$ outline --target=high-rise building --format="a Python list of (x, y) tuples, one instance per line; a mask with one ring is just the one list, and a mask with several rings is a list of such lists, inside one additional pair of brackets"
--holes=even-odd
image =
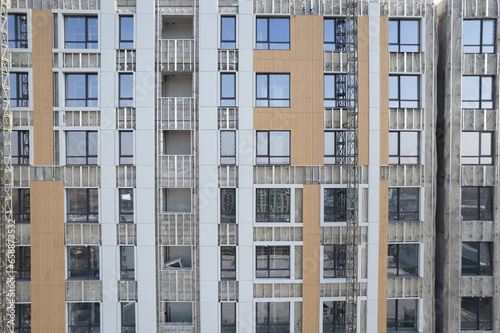
[(500, 277), (493, 260), (500, 256), (495, 220), (499, 220), (499, 167), (497, 53), (498, 1), (446, 1), (437, 7), (433, 0), (359, 0), (353, 14), (345, 0), (10, 0), (8, 20), (12, 130), (12, 206), (16, 227), (16, 332), (70, 333), (235, 332), (239, 333), (290, 332), (421, 332), (500, 331), (500, 297), (495, 287)]

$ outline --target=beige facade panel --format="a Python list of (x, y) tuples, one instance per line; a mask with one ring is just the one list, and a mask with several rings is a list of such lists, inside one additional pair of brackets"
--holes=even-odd
[(359, 131), (359, 146), (358, 150), (359, 162), (360, 165), (368, 165), (369, 161), (369, 21), (368, 17), (358, 17), (358, 71), (359, 81), (358, 85), (359, 93), (359, 117), (358, 121)]

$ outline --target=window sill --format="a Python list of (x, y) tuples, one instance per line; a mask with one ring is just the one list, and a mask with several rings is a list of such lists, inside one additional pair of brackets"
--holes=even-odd
[(421, 278), (421, 276), (415, 275), (388, 275), (387, 278), (397, 279), (398, 278)]

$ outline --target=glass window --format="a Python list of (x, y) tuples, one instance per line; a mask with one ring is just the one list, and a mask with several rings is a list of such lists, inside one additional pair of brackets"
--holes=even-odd
[(121, 305), (121, 333), (134, 333), (136, 332), (135, 323), (135, 302), (122, 302)]
[(493, 76), (462, 76), (462, 109), (492, 109), (494, 104), (493, 101), (493, 86), (494, 80)]
[(486, 220), (490, 221), (493, 220), (493, 187), (462, 187), (462, 195), (461, 212), (463, 220)]
[(97, 132), (93, 131), (68, 131), (66, 134), (66, 165), (97, 165), (98, 149), (97, 143), (98, 141), (98, 136)]
[(418, 276), (418, 244), (388, 244), (388, 276), (391, 277)]
[(135, 276), (135, 263), (134, 246), (120, 246), (120, 262), (121, 280), (134, 280)]
[(346, 301), (327, 301), (323, 303), (323, 332), (345, 332), (346, 327), (345, 324), (346, 315), (345, 310)]
[(493, 270), (492, 267), (493, 263), (492, 252), (493, 247), (491, 242), (462, 242), (462, 275), (492, 275)]
[(220, 188), (221, 200), (221, 206), (220, 221), (224, 223), (236, 223), (236, 188)]
[(11, 145), (12, 165), (29, 165), (30, 146), (29, 133), (28, 131), (12, 131), (11, 138)]
[(29, 88), (28, 73), (14, 72), (9, 73), (10, 86), (9, 95), (10, 99), (11, 107), (29, 107)]
[(17, 303), (19, 304), (15, 304), (15, 316), (14, 333), (31, 333), (31, 304), (25, 304), (21, 303), (21, 304)]
[(420, 52), (420, 29), (419, 20), (389, 20), (389, 52)]
[(133, 75), (128, 73), (126, 74), (121, 73), (119, 76), (119, 107), (133, 107), (133, 98), (134, 94), (133, 92), (134, 88)]
[(392, 332), (393, 331), (400, 331), (417, 330), (417, 319), (418, 299), (387, 299), (387, 330)]
[(119, 142), (120, 146), (119, 153), (119, 165), (133, 165), (134, 161), (133, 160), (134, 155), (133, 152), (134, 145), (133, 136), (133, 131), (119, 131)]
[(256, 246), (256, 278), (290, 278), (290, 246)]
[(66, 74), (66, 107), (98, 107), (98, 74)]
[(285, 50), (290, 50), (290, 23), (289, 18), (267, 18), (257, 17), (257, 38), (256, 49)]
[(346, 36), (346, 32), (345, 19), (324, 19), (324, 51), (341, 51), (345, 50)]
[(25, 14), (8, 14), (8, 48), (28, 48), (28, 29), (27, 18)]
[(119, 189), (119, 207), (120, 223), (134, 223), (134, 197), (133, 188), (129, 188), (125, 189), (121, 188), (123, 189)]
[(495, 53), (495, 20), (490, 19), (476, 20), (467, 20), (463, 19), (463, 53)]
[(349, 97), (349, 92), (347, 88), (348, 82), (348, 76), (343, 74), (324, 74), (324, 108), (343, 108), (348, 107), (349, 101), (352, 100), (352, 93)]
[(257, 152), (256, 161), (258, 165), (264, 164), (267, 165), (286, 165), (290, 164), (290, 131), (257, 131)]
[(236, 302), (222, 302), (221, 305), (221, 333), (235, 333), (236, 331)]
[(68, 246), (68, 279), (86, 280), (91, 279), (99, 279), (99, 246)]
[(270, 189), (264, 188), (258, 188), (256, 191), (256, 222), (290, 222), (290, 207), (291, 203), (290, 198), (290, 189), (286, 188), (274, 188)]
[(13, 218), (16, 223), (30, 223), (30, 189), (22, 189), (12, 188), (12, 202)]
[(31, 246), (16, 246), (15, 251), (15, 265), (14, 263), (15, 278), (21, 280), (29, 280), (31, 276)]
[(324, 131), (324, 165), (346, 165), (354, 163), (354, 153), (352, 148), (351, 150), (351, 154), (348, 153), (348, 141), (350, 132), (344, 131)]
[(465, 331), (472, 330), (470, 331), (483, 330), (493, 330), (492, 321), (492, 298), (466, 297), (461, 297), (461, 331)]
[(236, 49), (236, 18), (233, 16), (221, 16), (221, 43), (220, 48), (226, 50), (232, 50)]
[(221, 246), (221, 280), (236, 280), (236, 246)]
[(65, 48), (70, 49), (98, 49), (98, 21), (97, 17), (73, 16), (65, 16)]
[(389, 221), (419, 221), (419, 188), (389, 188)]
[(73, 188), (67, 190), (67, 198), (68, 202), (67, 215), (67, 222), (98, 222), (99, 219), (98, 216), (99, 205), (98, 200), (98, 189)]
[(236, 131), (220, 131), (220, 165), (232, 165), (236, 164)]
[(130, 50), (134, 48), (134, 16), (119, 16), (120, 24), (120, 31), (119, 50)]
[(78, 333), (85, 332), (96, 333), (100, 332), (100, 303), (68, 303), (68, 333)]
[(493, 137), (494, 137), (492, 132), (462, 132), (462, 144), (461, 148), (462, 154), (462, 164), (477, 165), (489, 165), (493, 164), (493, 148), (494, 142)]
[(257, 80), (256, 107), (290, 107), (290, 74), (257, 74), (256, 76)]
[(346, 246), (337, 244), (338, 245), (325, 245), (323, 255), (323, 278), (337, 278), (346, 276)]
[(290, 332), (290, 302), (256, 302), (256, 314), (257, 312), (256, 321), (256, 333), (275, 333)]
[(420, 108), (420, 80), (419, 76), (413, 75), (389, 75), (389, 108)]
[(415, 164), (419, 164), (420, 138), (420, 133), (411, 131), (395, 131), (393, 132), (389, 132), (389, 163), (392, 164), (408, 165)]
[(222, 73), (221, 76), (221, 86), (220, 107), (232, 107), (236, 106), (236, 78), (234, 73)]
[(345, 188), (325, 188), (324, 191), (324, 222), (345, 222), (347, 219), (347, 207), (346, 203), (347, 191)]

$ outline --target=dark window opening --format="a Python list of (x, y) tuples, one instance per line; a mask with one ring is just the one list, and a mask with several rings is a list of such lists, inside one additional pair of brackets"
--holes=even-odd
[(419, 221), (419, 188), (389, 188), (389, 221)]
[(221, 199), (221, 206), (220, 221), (224, 223), (236, 223), (236, 188), (224, 188), (220, 189)]
[(290, 278), (290, 246), (256, 246), (256, 278)]
[(29, 280), (31, 277), (31, 246), (16, 246), (15, 251), (15, 265), (14, 263), (15, 278), (19, 280)]
[(120, 262), (121, 280), (134, 280), (135, 276), (135, 263), (134, 246), (120, 246)]
[(493, 269), (493, 244), (490, 242), (462, 242), (462, 275), (492, 275)]
[(80, 333), (85, 332), (96, 333), (100, 332), (100, 303), (68, 303), (68, 316), (69, 314), (68, 323), (68, 333)]
[(224, 73), (221, 74), (220, 107), (232, 107), (236, 106), (236, 73)]
[(323, 303), (323, 332), (345, 332), (346, 327), (345, 323), (346, 319), (345, 307), (346, 303), (345, 301), (327, 301)]
[(13, 218), (16, 223), (30, 223), (30, 189), (18, 189), (14, 188), (12, 191), (12, 202)]
[(492, 321), (492, 298), (466, 297), (462, 297), (461, 302), (461, 330), (464, 331), (473, 330), (471, 331), (482, 330), (493, 330)]
[(221, 280), (236, 280), (236, 246), (221, 246)]
[(493, 220), (493, 187), (462, 187), (462, 195), (461, 212), (463, 220), (485, 220), (489, 221)]
[(387, 330), (392, 332), (393, 331), (403, 331), (414, 330), (416, 331), (417, 327), (418, 299), (387, 299)]
[(98, 280), (100, 275), (99, 274), (99, 246), (68, 246), (68, 279), (87, 280)]
[(67, 222), (92, 222), (97, 223), (99, 219), (98, 214), (99, 206), (98, 189), (73, 188), (67, 190), (68, 201), (67, 216)]
[(391, 277), (418, 276), (418, 244), (388, 244), (388, 276)]
[(66, 74), (66, 80), (65, 103), (66, 107), (98, 107), (98, 74)]
[(263, 188), (258, 188), (256, 191), (256, 222), (290, 222), (290, 207), (291, 203), (290, 198), (290, 189), (284, 188), (271, 189)]
[(26, 15), (22, 14), (8, 14), (8, 48), (28, 48), (28, 26), (27, 19)]
[(67, 138), (66, 145), (66, 165), (97, 165), (98, 151), (98, 133), (93, 131), (68, 131), (66, 138)]
[(134, 146), (133, 135), (133, 131), (119, 131), (119, 165), (133, 165), (133, 160), (134, 156), (133, 151)]
[(29, 131), (12, 131), (11, 140), (12, 165), (29, 165), (30, 145)]
[(10, 107), (29, 107), (29, 84), (28, 73), (13, 72), (9, 74), (10, 86), (9, 94), (10, 100)]
[(290, 332), (290, 302), (256, 302), (256, 314), (257, 312), (256, 321), (256, 333), (281, 333)]
[(338, 188), (334, 189), (328, 188), (324, 190), (324, 222), (345, 222), (347, 219), (347, 189), (343, 188)]
[(120, 223), (134, 223), (134, 191), (131, 187), (126, 189), (119, 189), (119, 215)]
[(323, 262), (323, 278), (338, 278), (346, 276), (346, 246), (337, 244), (335, 245), (324, 245)]

